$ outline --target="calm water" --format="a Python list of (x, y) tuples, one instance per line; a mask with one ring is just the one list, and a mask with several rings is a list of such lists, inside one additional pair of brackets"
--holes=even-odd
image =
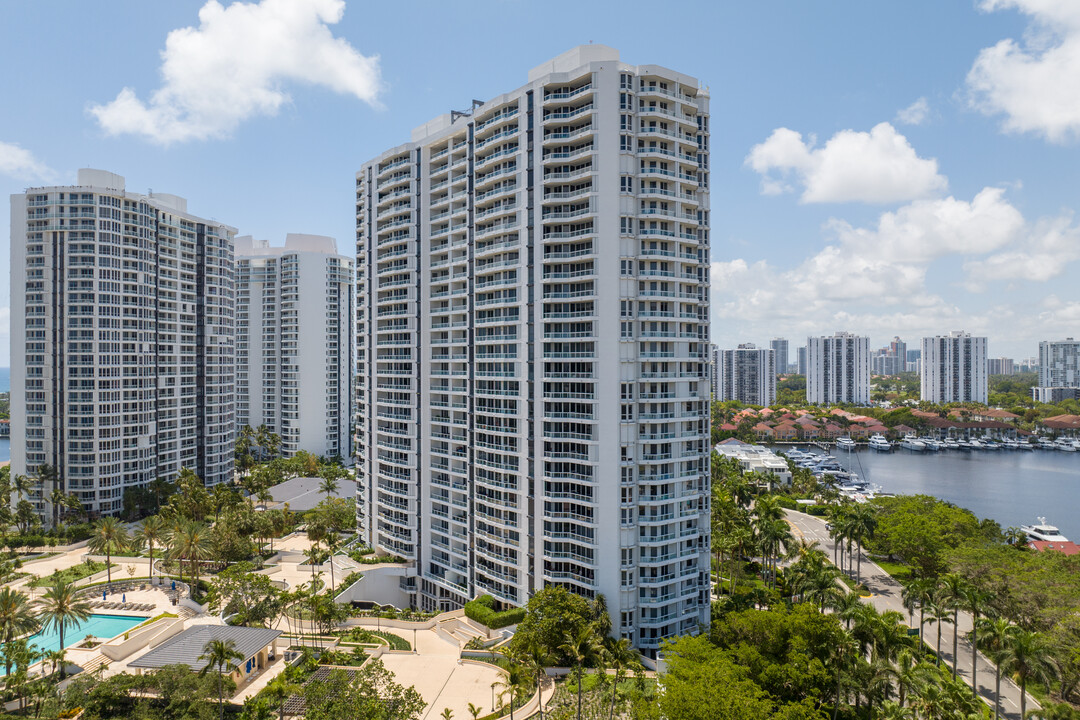
[(1080, 542), (1080, 453), (1049, 451), (1020, 452), (1003, 450), (986, 452), (941, 451), (936, 453), (918, 453), (902, 449), (887, 453), (865, 450), (850, 452), (835, 449), (831, 451), (841, 464), (886, 491), (898, 494), (928, 494), (969, 509), (981, 518), (990, 517), (1006, 527), (1032, 523), (1040, 516), (1044, 516), (1074, 542)]
[[(64, 638), (65, 648), (82, 641), (89, 634), (101, 639), (111, 639), (142, 623), (146, 617), (93, 614), (85, 622), (68, 626), (65, 630)], [(31, 646), (44, 650), (54, 651), (60, 649), (60, 642), (59, 633), (54, 627), (32, 635), (28, 640)], [(0, 677), (4, 674), (3, 668), (0, 664)]]

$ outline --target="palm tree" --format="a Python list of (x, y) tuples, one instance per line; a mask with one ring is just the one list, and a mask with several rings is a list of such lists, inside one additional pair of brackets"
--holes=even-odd
[(133, 539), (133, 546), (140, 547), (144, 545), (148, 548), (150, 563), (149, 577), (152, 583), (153, 575), (154, 551), (155, 542), (159, 547), (166, 536), (166, 526), (164, 520), (159, 516), (155, 515), (146, 518), (135, 532)]
[(971, 663), (972, 673), (971, 686), (973, 693), (978, 694), (977, 673), (978, 629), (981, 615), (986, 609), (987, 595), (975, 586), (968, 584), (965, 589), (962, 596), (962, 603), (964, 607), (972, 616), (973, 623), (971, 639), (972, 643)]
[(840, 591), (830, 602), (829, 606), (846, 625), (847, 630), (851, 629), (852, 620), (857, 616), (861, 608), (864, 604), (856, 593)]
[(623, 671), (641, 667), (640, 660), (629, 639), (624, 637), (610, 644), (607, 650), (609, 665), (614, 668), (615, 672), (609, 716), (609, 720), (614, 720), (615, 705), (618, 692), (618, 687)]
[(864, 540), (873, 537), (877, 522), (875, 509), (871, 505), (861, 504), (855, 506), (851, 516), (851, 522), (850, 531), (857, 544), (857, 583), (861, 583), (861, 566), (862, 548)]
[(532, 675), (536, 684), (540, 702), (540, 719), (543, 720), (543, 700), (542, 695), (543, 681), (546, 675), (545, 668), (555, 660), (547, 646), (536, 637), (532, 637), (522, 653), (518, 657)]
[(598, 659), (603, 650), (594, 624), (580, 626), (577, 632), (567, 630), (564, 636), (564, 642), (559, 647), (559, 651), (572, 660), (577, 677), (577, 720), (581, 720), (582, 714), (582, 697), (584, 678), (584, 665)]
[(968, 586), (966, 579), (956, 572), (941, 576), (939, 583), (940, 599), (943, 604), (952, 609), (953, 613), (952, 623), (954, 627), (952, 673), (952, 678), (956, 679), (958, 664), (958, 641), (959, 637), (958, 618), (959, 609), (963, 603)]
[(443, 720), (452, 720), (453, 712), (449, 707), (445, 707), (440, 714), (440, 718)]
[(919, 639), (923, 641), (926, 608), (933, 601), (933, 584), (929, 579), (917, 578), (908, 582), (904, 587), (902, 593), (902, 599), (906, 608), (910, 610), (917, 605), (920, 611)]
[(199, 581), (199, 563), (210, 555), (209, 533), (207, 527), (195, 521), (182, 522), (170, 537), (171, 552), (176, 559), (181, 570), (180, 575), (183, 580), (182, 561), (186, 560), (190, 563), (193, 585), (193, 590), (197, 593)]
[(471, 701), (468, 705), (467, 710), (470, 714), (472, 716), (472, 720), (477, 720), (482, 712), (482, 707), (474, 705)]
[(124, 551), (130, 544), (130, 540), (124, 527), (116, 517), (108, 516), (99, 520), (88, 543), (88, 548), (96, 554), (106, 554), (107, 580), (111, 585), (111, 554)]
[(237, 663), (245, 659), (243, 655), (237, 651), (233, 640), (211, 639), (206, 643), (198, 660), (208, 663), (201, 669), (199, 674), (204, 676), (212, 667), (216, 668), (218, 677), (219, 711), (219, 720), (223, 720), (224, 710), (224, 701), (223, 674), (231, 672), (233, 668), (238, 667)]
[[(5, 647), (9, 647), (15, 638), (34, 631), (38, 628), (39, 622), (33, 613), (33, 608), (26, 595), (8, 587), (0, 588), (0, 633)], [(5, 658), (5, 676), (10, 676), (11, 666), (10, 658)]]
[(896, 673), (895, 677), (897, 686), (899, 703), (901, 707), (905, 706), (908, 695), (922, 686), (925, 681), (925, 664), (909, 650), (905, 649), (898, 654), (896, 661)]
[(519, 695), (529, 676), (526, 668), (518, 663), (512, 663), (507, 667), (505, 679), (499, 682), (497, 686), (503, 688), (503, 692), (508, 692), (510, 696), (510, 720), (513, 720), (515, 695)]
[(1010, 640), (1010, 635), (1018, 630), (1007, 618), (983, 618), (980, 623), (982, 632), (982, 644), (988, 655), (995, 664), (995, 693), (994, 720), (998, 719), (1000, 711), (1000, 683), (1002, 670), (1000, 662), (1001, 654)]
[(1048, 684), (1058, 672), (1056, 667), (1051, 648), (1041, 635), (1031, 631), (1026, 631), (1019, 628), (1007, 635), (1007, 639), (998, 657), (999, 671), (1018, 676), (1021, 693), (1021, 718), (1026, 716), (1026, 685), (1030, 679)]
[(274, 678), (267, 686), (267, 694), (269, 701), (278, 706), (279, 720), (283, 720), (284, 716), (284, 708), (286, 703), (289, 698), (301, 692), (302, 688), (299, 684), (291, 682), (282, 674)]
[(840, 703), (840, 699), (842, 688), (842, 673), (845, 667), (858, 657), (858, 648), (854, 639), (849, 633), (844, 632), (836, 644), (830, 648), (831, 655), (830, 662), (835, 666), (836, 676), (836, 692), (834, 704), (833, 720), (837, 719)]
[(44, 484), (49, 483), (52, 487), (52, 491), (49, 496), (52, 509), (52, 519), (54, 528), (58, 526), (60, 505), (56, 501), (58, 493), (63, 495), (62, 482), (58, 467), (47, 464), (41, 464), (36, 469), (36, 473), (38, 480), (42, 486), (42, 493), (44, 496)]
[[(87, 602), (79, 598), (75, 586), (61, 579), (57, 579), (48, 589), (42, 599), (38, 601), (39, 614), (45, 628), (54, 628), (59, 632), (60, 648), (66, 647), (64, 639), (66, 629), (70, 626), (76, 626), (80, 623), (84, 622), (91, 616), (91, 607)], [(64, 668), (61, 666), (61, 680), (64, 676)]]
[(930, 613), (929, 622), (933, 624), (937, 623), (937, 644), (936, 648), (937, 656), (937, 665), (940, 666), (941, 662), (941, 636), (943, 624), (951, 624), (954, 622), (950, 615), (950, 609), (936, 600), (932, 600), (930, 606)]
[(321, 480), (319, 491), (325, 494), (327, 499), (328, 499), (339, 490), (339, 484), (336, 478), (332, 475), (328, 475)]

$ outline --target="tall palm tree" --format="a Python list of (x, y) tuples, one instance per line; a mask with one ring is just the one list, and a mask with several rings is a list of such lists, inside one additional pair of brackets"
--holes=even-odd
[[(54, 628), (59, 632), (60, 648), (66, 647), (64, 639), (66, 629), (70, 626), (76, 626), (80, 623), (84, 622), (91, 616), (91, 608), (89, 604), (77, 596), (77, 590), (75, 586), (61, 579), (57, 579), (48, 589), (42, 599), (38, 601), (39, 614), (45, 628)], [(64, 669), (62, 665), (61, 670), (61, 680), (64, 676)]]
[(973, 622), (971, 639), (972, 643), (971, 661), (972, 675), (971, 686), (973, 693), (978, 694), (977, 673), (978, 631), (980, 618), (987, 608), (987, 594), (969, 583), (962, 594), (962, 604), (965, 610), (971, 614)]
[(864, 504), (857, 504), (851, 514), (850, 532), (857, 545), (857, 583), (861, 583), (861, 562), (863, 542), (867, 539), (872, 537), (877, 526), (876, 512), (873, 506)]
[(499, 682), (497, 686), (503, 688), (503, 692), (508, 692), (510, 696), (510, 720), (514, 719), (514, 706), (515, 696), (519, 695), (529, 676), (527, 669), (522, 665), (518, 663), (511, 663), (506, 670), (505, 679)]
[(926, 609), (933, 599), (933, 583), (929, 579), (921, 578), (916, 578), (909, 581), (904, 587), (902, 593), (902, 598), (904, 605), (911, 612), (914, 607), (918, 607), (920, 612), (919, 639), (923, 642)]
[(937, 665), (941, 666), (941, 650), (942, 628), (942, 624), (952, 624), (953, 622), (949, 608), (935, 599), (930, 604), (929, 622), (937, 625), (937, 643), (936, 647), (937, 659)]
[(152, 583), (153, 575), (154, 553), (155, 543), (160, 547), (167, 535), (166, 524), (160, 516), (155, 515), (146, 518), (134, 533), (132, 546), (137, 547), (147, 546), (148, 550), (150, 566), (149, 577)]
[(472, 720), (477, 720), (482, 712), (482, 707), (474, 705), (471, 701), (468, 705), (467, 710), (470, 714), (472, 716)]
[(537, 686), (540, 702), (540, 719), (543, 720), (543, 700), (542, 696), (543, 682), (546, 675), (546, 668), (554, 661), (554, 657), (545, 644), (536, 637), (532, 637), (528, 644), (518, 658), (531, 673)]
[(181, 524), (170, 537), (171, 552), (176, 559), (181, 570), (180, 575), (183, 580), (182, 561), (187, 560), (190, 566), (193, 587), (197, 593), (199, 581), (199, 570), (200, 562), (208, 557), (211, 551), (209, 531), (207, 527), (195, 521), (188, 521)]
[[(0, 588), (0, 633), (5, 647), (9, 647), (15, 638), (34, 631), (38, 628), (39, 622), (34, 613), (33, 608), (26, 595), (9, 587)], [(11, 665), (10, 658), (5, 658), (5, 676), (10, 675)]]
[(52, 491), (49, 495), (49, 499), (52, 512), (52, 527), (57, 527), (59, 523), (59, 518), (60, 504), (54, 500), (58, 494), (62, 496), (63, 492), (62, 483), (62, 479), (58, 468), (48, 464), (41, 464), (36, 469), (37, 480), (42, 484), (42, 493), (44, 497), (44, 484), (49, 483), (52, 487)]
[(898, 692), (898, 700), (901, 707), (905, 706), (908, 695), (917, 690), (925, 683), (926, 673), (926, 666), (911, 650), (905, 649), (898, 654), (896, 661), (896, 684)]
[(858, 656), (858, 649), (857, 644), (850, 633), (844, 632), (834, 646), (830, 647), (830, 664), (834, 665), (836, 676), (836, 692), (834, 702), (833, 720), (837, 720), (843, 683), (842, 682), (843, 672), (845, 668), (851, 665)]
[(123, 525), (116, 517), (108, 516), (99, 520), (88, 543), (88, 548), (96, 554), (106, 554), (107, 580), (111, 584), (111, 554), (124, 551), (130, 544), (130, 539)]
[(572, 661), (577, 678), (577, 720), (582, 720), (582, 696), (584, 680), (584, 669), (586, 664), (597, 660), (603, 651), (599, 636), (594, 625), (588, 624), (580, 627), (577, 632), (567, 630), (564, 636), (564, 642), (559, 646), (559, 650)]
[(995, 665), (995, 693), (994, 720), (998, 719), (1000, 712), (1000, 685), (1002, 670), (1000, 662), (1001, 654), (1010, 640), (1010, 635), (1019, 630), (1008, 619), (999, 617), (994, 619), (984, 618), (980, 621), (981, 637), (981, 642), (988, 655)]
[(207, 663), (201, 670), (199, 674), (204, 676), (212, 667), (217, 670), (219, 702), (219, 720), (223, 720), (224, 711), (223, 674), (231, 672), (244, 658), (243, 654), (237, 651), (233, 640), (210, 639), (205, 645), (202, 653), (198, 659)]
[(858, 614), (861, 608), (864, 604), (856, 593), (841, 591), (830, 601), (829, 606), (845, 624), (847, 629), (851, 629), (852, 621)]
[(640, 660), (629, 639), (625, 637), (611, 643), (607, 649), (609, 665), (614, 668), (615, 672), (609, 716), (609, 720), (614, 720), (615, 705), (618, 692), (618, 686), (623, 672), (641, 667)]
[(319, 491), (326, 495), (327, 500), (328, 499), (339, 490), (339, 484), (336, 478), (332, 475), (328, 475), (322, 479), (319, 487)]
[(1038, 633), (1018, 629), (1009, 633), (1003, 648), (998, 657), (1000, 671), (1018, 676), (1021, 693), (1021, 718), (1026, 716), (1026, 686), (1030, 679), (1048, 684), (1058, 673), (1050, 645)]
[(954, 572), (942, 576), (939, 581), (939, 589), (940, 601), (954, 612), (952, 623), (954, 627), (953, 647), (952, 678), (956, 678), (959, 659), (958, 654), (958, 641), (959, 637), (958, 618), (959, 611), (964, 602), (968, 586), (967, 580), (961, 575)]

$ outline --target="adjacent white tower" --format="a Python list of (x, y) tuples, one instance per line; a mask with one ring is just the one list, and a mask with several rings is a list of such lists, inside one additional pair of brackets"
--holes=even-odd
[(869, 338), (845, 332), (839, 332), (832, 336), (812, 337), (807, 338), (807, 402), (822, 404), (844, 403), (857, 404), (868, 404), (870, 399), (870, 361)]
[(611, 47), (580, 46), (532, 70), (527, 85), (415, 129), (411, 140), (366, 163), (356, 177), (358, 329), (358, 513), (363, 534), (372, 545), (415, 561), (417, 603), (425, 609), (456, 607), (482, 592), (518, 606), (545, 584), (560, 584), (586, 596), (604, 593), (618, 634), (651, 651), (667, 636), (694, 631), (709, 620), (709, 322), (708, 97), (694, 78), (661, 67), (625, 65)]
[(1059, 341), (1041, 341), (1039, 347), (1039, 387), (1056, 388), (1080, 388), (1080, 342), (1071, 338)]
[[(79, 170), (77, 185), (34, 188), (11, 198), (11, 357), (12, 473), (33, 474), (43, 463), (57, 468), (63, 490), (74, 494), (91, 513), (112, 514), (122, 509), (123, 489), (175, 476), (181, 468), (191, 468), (209, 485), (232, 480), (234, 461), (234, 228), (188, 214), (185, 199), (170, 195), (128, 193), (122, 176), (99, 170)], [(39, 512), (48, 515), (48, 496), (52, 486), (32, 498)]]
[(351, 438), (354, 316), (353, 309), (354, 268), (352, 258), (338, 255), (334, 238), (288, 233), (284, 247), (271, 247), (268, 241), (256, 241), (250, 236), (236, 237), (237, 289), (237, 429), (264, 424), (281, 438), (283, 456), (290, 457), (300, 450), (327, 457), (340, 456), (345, 462), (352, 463)]
[(967, 402), (987, 403), (988, 397), (987, 337), (975, 337), (961, 331), (955, 331), (946, 336), (927, 337), (922, 339), (921, 368), (921, 400), (934, 403)]
[(776, 400), (776, 355), (773, 349), (758, 348), (753, 344), (740, 344), (736, 350), (722, 350), (720, 363), (721, 393), (718, 399), (725, 401), (735, 400), (745, 404), (767, 406), (774, 404)]
[(775, 367), (776, 374), (784, 374), (788, 372), (790, 359), (789, 352), (789, 340), (777, 337), (770, 341), (769, 346), (774, 351)]

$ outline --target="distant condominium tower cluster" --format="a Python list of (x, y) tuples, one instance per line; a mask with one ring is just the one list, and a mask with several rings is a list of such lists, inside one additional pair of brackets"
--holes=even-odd
[(1080, 397), (1080, 342), (1070, 337), (1059, 341), (1040, 341), (1038, 364), (1038, 386), (1031, 389), (1033, 398), (1039, 402), (1052, 403)]
[(255, 241), (250, 235), (235, 238), (237, 299), (236, 386), (236, 426), (265, 427), (280, 436), (282, 453), (289, 457), (302, 450), (321, 456), (351, 460), (352, 450), (350, 423), (353, 403), (351, 382), (354, 322), (353, 303), (354, 273), (352, 258), (338, 255), (334, 238), (288, 233), (284, 247), (271, 247), (268, 241)]
[(740, 344), (735, 350), (721, 350), (719, 374), (721, 389), (718, 399), (724, 401), (735, 400), (745, 404), (767, 406), (772, 405), (776, 399), (776, 355), (774, 349), (758, 348), (753, 344)]
[(695, 78), (656, 65), (626, 65), (611, 48), (590, 44), (569, 51), (530, 71), (527, 84), (460, 112), (440, 116), (413, 131), (411, 139), (364, 164), (356, 176), (358, 339), (357, 443), (358, 519), (363, 539), (380, 550), (407, 557), (415, 569), (403, 582), (424, 610), (459, 607), (480, 593), (520, 606), (542, 586), (556, 584), (588, 597), (605, 595), (616, 633), (652, 653), (666, 636), (693, 631), (709, 620), (709, 100)]
[(988, 398), (987, 337), (974, 337), (969, 333), (954, 331), (948, 335), (922, 338), (921, 359), (921, 399), (933, 403), (968, 402), (986, 403)]
[(874, 352), (871, 361), (871, 372), (875, 375), (893, 376), (906, 371), (907, 353), (907, 344), (898, 337), (895, 337), (889, 345)]
[(870, 402), (870, 361), (869, 338), (846, 332), (838, 332), (831, 336), (811, 337), (807, 339), (806, 393), (808, 402), (820, 404), (850, 403), (855, 404), (865, 404)]
[(990, 358), (987, 360), (988, 366), (988, 375), (1002, 375), (1006, 376), (1015, 375), (1017, 371), (1015, 361), (1011, 358)]
[[(12, 474), (34, 474), (41, 465), (50, 465), (64, 481), (61, 489), (73, 494), (90, 513), (115, 513), (122, 509), (124, 490), (190, 468), (210, 485), (232, 479), (235, 429), (234, 405), (235, 307), (233, 240), (235, 228), (190, 214), (184, 198), (158, 193), (144, 195), (127, 191), (124, 178), (106, 171), (79, 169), (77, 185), (35, 188), (11, 197), (11, 270), (12, 274), (11, 365)], [(32, 500), (39, 512), (46, 514), (50, 488), (36, 489)]]
[(74, 496), (92, 516), (119, 513), (127, 488), (144, 487), (156, 478), (172, 479), (186, 467), (212, 486), (233, 479), (237, 426), (264, 422), (282, 435), (285, 454), (301, 449), (348, 457), (352, 362), (351, 260), (332, 255), (324, 237), (316, 253), (268, 248), (243, 239), (237, 252), (234, 227), (188, 213), (186, 199), (163, 193), (138, 194), (126, 189), (124, 177), (106, 171), (83, 169), (75, 185), (33, 188), (11, 197), (11, 367), (12, 473), (39, 476), (43, 465), (52, 469), (57, 486), (36, 486), (29, 496), (39, 514), (50, 517), (53, 488)]

